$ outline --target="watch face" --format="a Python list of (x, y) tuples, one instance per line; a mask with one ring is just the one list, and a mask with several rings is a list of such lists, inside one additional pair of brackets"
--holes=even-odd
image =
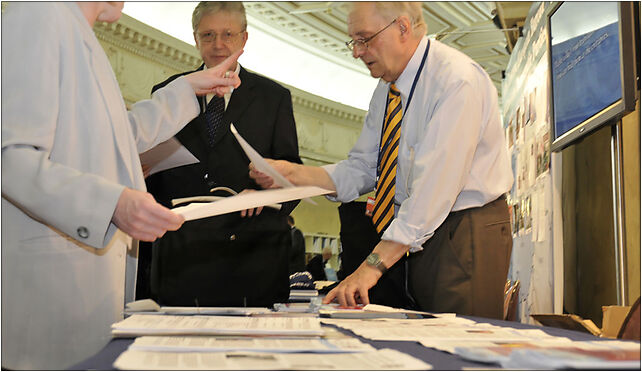
[(375, 266), (380, 262), (380, 258), (378, 254), (376, 253), (370, 253), (372, 254), (368, 255), (366, 260), (367, 264)]

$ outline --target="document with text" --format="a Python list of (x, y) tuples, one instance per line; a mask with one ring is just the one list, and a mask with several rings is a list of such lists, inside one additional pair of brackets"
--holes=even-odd
[(128, 350), (159, 351), (184, 352), (211, 352), (234, 351), (246, 351), (280, 353), (306, 352), (311, 353), (337, 353), (370, 352), (375, 350), (372, 346), (352, 337), (346, 337), (329, 339), (311, 338), (261, 338), (239, 337), (187, 336), (144, 336), (136, 338), (135, 342), (130, 346)]
[(123, 370), (423, 370), (432, 369), (431, 365), (411, 356), (392, 349), (382, 349), (371, 352), (357, 353), (324, 354), (304, 353), (264, 353), (242, 352), (190, 353), (156, 352), (129, 350), (121, 354), (114, 363), (114, 367)]
[(287, 318), (265, 317), (208, 316), (156, 315), (148, 315), (136, 314), (112, 325), (112, 335), (116, 337), (151, 335), (243, 335), (248, 336), (252, 335), (275, 336), (320, 336), (324, 334), (318, 318), (307, 317), (302, 318), (292, 317)]

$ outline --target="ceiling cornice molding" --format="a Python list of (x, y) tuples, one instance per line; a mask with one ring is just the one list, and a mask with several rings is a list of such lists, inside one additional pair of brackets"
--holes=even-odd
[(337, 123), (353, 128), (361, 128), (366, 112), (362, 110), (333, 101), (306, 92), (293, 87), (288, 87), (291, 92), (293, 105), (310, 110), (322, 115), (329, 115), (337, 119), (339, 119)]
[[(178, 71), (191, 71), (202, 63), (200, 55), (194, 46), (168, 35), (129, 16), (123, 14), (119, 21), (114, 23), (97, 22), (93, 28), (97, 38), (128, 52), (167, 66)], [(365, 115), (365, 111), (330, 100), (304, 91), (286, 84), (280, 83), (291, 91), (293, 105), (315, 112), (319, 115), (330, 115), (338, 119), (337, 122), (346, 126), (360, 128)]]
[[(288, 12), (295, 9), (293, 2), (244, 2), (247, 14), (255, 20), (252, 25), (285, 42), (292, 44), (313, 54), (355, 71), (369, 76), (369, 72), (362, 62), (353, 58), (344, 43), (347, 39), (346, 30), (341, 30), (331, 25), (327, 22), (314, 15), (296, 16)], [(257, 24), (262, 22), (264, 25)]]
[(136, 55), (149, 59), (180, 71), (186, 71), (194, 69), (202, 63), (199, 53), (193, 46), (166, 34), (133, 18), (123, 14), (119, 21), (113, 23), (97, 22), (93, 28), (97, 38), (114, 45)]

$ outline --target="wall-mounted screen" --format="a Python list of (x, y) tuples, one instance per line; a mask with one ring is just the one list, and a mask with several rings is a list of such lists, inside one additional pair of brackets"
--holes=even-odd
[(557, 151), (573, 143), (592, 131), (606, 124), (611, 124), (624, 114), (634, 109), (636, 80), (634, 50), (634, 38), (632, 28), (632, 3), (622, 2), (563, 2), (556, 5), (549, 14), (549, 49), (552, 92), (552, 150)]

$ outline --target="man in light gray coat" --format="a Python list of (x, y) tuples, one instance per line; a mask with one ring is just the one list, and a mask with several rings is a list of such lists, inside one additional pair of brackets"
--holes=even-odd
[(181, 226), (183, 218), (156, 203), (146, 191), (138, 154), (169, 138), (200, 112), (195, 94), (214, 92), (221, 95), (240, 83), (236, 75), (224, 79), (223, 74), (241, 53), (234, 55), (217, 70), (211, 69), (178, 79), (148, 100), (137, 103), (127, 111), (111, 66), (92, 30), (94, 21), (115, 22), (121, 15), (122, 3), (65, 3), (9, 3), (2, 13), (2, 365), (11, 369), (64, 369), (96, 353), (110, 340), (110, 324), (121, 319), (126, 296), (133, 298), (133, 280), (126, 280), (126, 271), (135, 276), (137, 239), (150, 241)]

